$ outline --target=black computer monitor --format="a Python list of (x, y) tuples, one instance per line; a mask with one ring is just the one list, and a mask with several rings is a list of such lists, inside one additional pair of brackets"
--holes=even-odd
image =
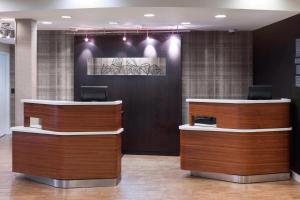
[(248, 99), (251, 100), (267, 100), (272, 99), (272, 86), (270, 85), (254, 85), (249, 87)]
[(106, 101), (108, 100), (108, 96), (107, 92), (108, 86), (81, 86), (80, 89), (80, 101)]

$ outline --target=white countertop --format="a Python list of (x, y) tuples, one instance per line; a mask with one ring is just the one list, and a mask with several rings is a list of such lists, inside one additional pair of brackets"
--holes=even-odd
[(192, 126), (188, 124), (185, 124), (185, 125), (178, 126), (180, 130), (197, 131), (203, 131), (220, 132), (229, 132), (246, 133), (263, 132), (267, 132), (284, 131), (291, 131), (292, 129), (291, 127), (287, 128), (277, 128), (259, 129), (238, 129), (220, 128), (215, 127), (199, 126)]
[(125, 130), (122, 128), (118, 129), (120, 130), (114, 131), (108, 131), (90, 132), (60, 132), (45, 130), (43, 130), (39, 128), (27, 127), (22, 126), (18, 126), (16, 127), (12, 127), (11, 130), (12, 131), (29, 133), (38, 134), (52, 135), (65, 136), (79, 136), (98, 135), (114, 135), (122, 133)]
[(280, 99), (264, 100), (246, 100), (228, 99), (186, 99), (186, 102), (206, 103), (221, 103), (238, 104), (252, 104), (257, 103), (255, 104), (264, 103), (289, 103), (292, 101), (289, 99), (284, 98)]
[(67, 101), (51, 100), (47, 100), (29, 99), (22, 99), (21, 102), (24, 103), (42, 104), (51, 105), (117, 105), (122, 104), (122, 102), (121, 100), (113, 101), (94, 102), (89, 102), (71, 101)]

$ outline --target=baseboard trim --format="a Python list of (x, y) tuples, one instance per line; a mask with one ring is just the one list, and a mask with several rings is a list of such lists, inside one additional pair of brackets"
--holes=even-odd
[(269, 174), (255, 175), (251, 175), (245, 176), (226, 174), (220, 173), (202, 172), (198, 172), (192, 171), (191, 174), (192, 176), (196, 176), (204, 178), (212, 179), (230, 182), (244, 184), (256, 183), (265, 182), (281, 181), (285, 181), (290, 179), (290, 172), (284, 173)]
[(296, 182), (300, 183), (300, 175), (297, 173), (293, 171), (291, 171), (292, 175), (292, 177)]
[(45, 177), (35, 176), (29, 175), (25, 175), (24, 177), (33, 181), (44, 184), (52, 186), (58, 188), (70, 189), (71, 188), (81, 188), (100, 187), (110, 187), (117, 186), (121, 180), (121, 176), (117, 177), (118, 178), (106, 179), (96, 179), (76, 180), (63, 180), (53, 179)]

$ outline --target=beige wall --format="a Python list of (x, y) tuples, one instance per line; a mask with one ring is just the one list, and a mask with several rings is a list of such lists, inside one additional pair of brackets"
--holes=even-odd
[(23, 105), (21, 102), (22, 99), (29, 99), (36, 98), (37, 88), (36, 89), (37, 83), (37, 64), (37, 25), (36, 21), (29, 19), (16, 19), (16, 31), (15, 60), (15, 124), (18, 126), (23, 124)]

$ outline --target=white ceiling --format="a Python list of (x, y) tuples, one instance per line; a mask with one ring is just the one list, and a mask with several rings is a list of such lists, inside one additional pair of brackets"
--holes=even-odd
[[(38, 29), (43, 30), (67, 30), (71, 28), (84, 29), (134, 29), (176, 29), (177, 25), (181, 29), (217, 30), (226, 30), (230, 29), (247, 30), (253, 30), (270, 24), (300, 13), (297, 11), (278, 11), (256, 10), (232, 9), (201, 8), (195, 7), (120, 7), (118, 8), (104, 8), (82, 9), (54, 10), (39, 10), (4, 12), (0, 12), (0, 17), (23, 18), (31, 18), (38, 21)], [(217, 14), (226, 14), (228, 18), (222, 19), (216, 19), (213, 17)], [(146, 13), (152, 13), (156, 16), (152, 18), (146, 18), (142, 15)], [(39, 23), (42, 21), (50, 21), (54, 23), (50, 25), (46, 25)], [(72, 19), (62, 19), (61, 15), (68, 15), (72, 16)], [(193, 24), (183, 26), (179, 24), (182, 22), (190, 22)], [(119, 23), (118, 25), (109, 25), (109, 21), (115, 21)]]
[(210, 8), (233, 9), (241, 9), (264, 10), (291, 11), (300, 11), (300, 0), (0, 0), (0, 12), (18, 11), (29, 10), (44, 10), (67, 9), (97, 8), (139, 7), (195, 7)]
[[(0, 0), (0, 18), (6, 17), (13, 18), (30, 18), (38, 21), (38, 29), (43, 30), (64, 30), (75, 29), (120, 30), (132, 30), (141, 29), (145, 30), (156, 29), (182, 29), (213, 30), (227, 30), (231, 29), (244, 30), (253, 30), (287, 18), (300, 13), (300, 0)], [(226, 14), (228, 18), (222, 19), (214, 19), (215, 14)], [(156, 16), (152, 18), (146, 18), (142, 15), (146, 13), (152, 13)], [(70, 15), (73, 19), (62, 19), (61, 15)], [(191, 25), (180, 26), (180, 22), (191, 22)], [(45, 25), (41, 23), (43, 21), (50, 21), (54, 24), (49, 25)], [(116, 21), (119, 25), (109, 25), (109, 21)]]

